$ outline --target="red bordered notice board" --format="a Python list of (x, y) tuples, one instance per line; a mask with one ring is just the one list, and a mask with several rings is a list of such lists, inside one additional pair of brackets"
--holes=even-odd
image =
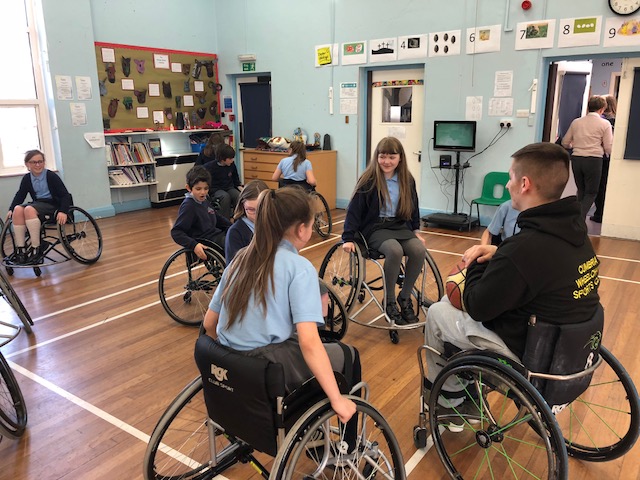
[(216, 54), (163, 49), (108, 43), (95, 42), (95, 49), (104, 125), (106, 131), (128, 129), (134, 130), (155, 129), (184, 129), (182, 121), (186, 116), (192, 127), (202, 126), (206, 121), (218, 122), (220, 118), (220, 97)]

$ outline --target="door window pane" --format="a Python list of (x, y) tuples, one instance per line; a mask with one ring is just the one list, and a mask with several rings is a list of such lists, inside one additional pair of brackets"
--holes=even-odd
[(405, 87), (386, 87), (382, 89), (382, 123), (410, 123), (412, 110), (412, 86)]

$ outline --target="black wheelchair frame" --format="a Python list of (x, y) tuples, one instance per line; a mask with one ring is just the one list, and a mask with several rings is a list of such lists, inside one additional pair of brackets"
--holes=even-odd
[[(41, 219), (41, 244), (44, 248), (37, 262), (31, 263), (19, 264), (11, 260), (16, 249), (10, 220), (6, 222), (0, 235), (0, 245), (2, 257), (2, 262), (8, 274), (13, 275), (15, 268), (32, 268), (36, 276), (40, 276), (42, 272), (40, 268), (65, 262), (72, 259), (83, 264), (93, 264), (100, 258), (103, 247), (102, 235), (98, 225), (94, 218), (86, 211), (80, 207), (70, 206), (67, 222), (62, 225), (55, 222), (56, 213), (50, 218)], [(27, 247), (29, 244), (29, 238), (27, 233)]]
[[(196, 361), (202, 374), (191, 382), (178, 396), (162, 416), (153, 432), (145, 454), (143, 470), (145, 479), (210, 479), (238, 463), (249, 463), (265, 479), (318, 478), (377, 478), (406, 479), (402, 455), (397, 441), (385, 419), (367, 400), (368, 386), (361, 382), (352, 388), (349, 397), (356, 405), (356, 415), (347, 425), (340, 423), (315, 379), (306, 382), (302, 387), (286, 395), (282, 366), (257, 357), (247, 357), (214, 345), (214, 341), (205, 335), (200, 337), (196, 345)], [(253, 454), (254, 449), (275, 457), (270, 473)], [(347, 394), (345, 381), (336, 373), (340, 390)], [(357, 391), (362, 392), (362, 397), (351, 395)]]

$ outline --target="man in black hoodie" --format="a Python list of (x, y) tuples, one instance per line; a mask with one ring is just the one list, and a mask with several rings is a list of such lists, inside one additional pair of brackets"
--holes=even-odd
[[(425, 331), (425, 343), (443, 353), (445, 341), (463, 349), (491, 349), (509, 357), (521, 358), (524, 353), (528, 319), (533, 314), (543, 321), (559, 324), (579, 323), (589, 320), (596, 311), (599, 302), (598, 287), (599, 283), (598, 270), (599, 263), (587, 234), (587, 229), (575, 196), (560, 199), (569, 175), (569, 155), (563, 147), (549, 143), (534, 143), (513, 153), (507, 186), (511, 196), (513, 207), (521, 212), (516, 223), (522, 230), (499, 245), (477, 245), (467, 250), (461, 258), (467, 267), (467, 275), (463, 294), (464, 312), (453, 307), (446, 297), (429, 308)], [(426, 387), (429, 387), (442, 367), (442, 358), (428, 351), (426, 359), (428, 367)], [(441, 403), (444, 407), (461, 405), (464, 400), (459, 393), (451, 396), (452, 401)], [(460, 392), (462, 386), (450, 378), (444, 387), (445, 391)]]

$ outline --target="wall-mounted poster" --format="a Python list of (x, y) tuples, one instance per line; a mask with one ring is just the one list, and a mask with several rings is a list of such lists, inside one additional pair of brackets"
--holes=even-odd
[(558, 48), (581, 46), (600, 45), (602, 17), (597, 15), (596, 17), (586, 17), (561, 19), (560, 22), (558, 44)]
[(398, 37), (398, 60), (421, 58), (426, 58), (428, 51), (428, 35), (424, 34), (419, 35), (410, 35)]
[(625, 17), (612, 17), (606, 19), (603, 47), (628, 46), (635, 46), (640, 45), (640, 17), (635, 17), (631, 18)]
[(556, 22), (555, 18), (554, 19), (538, 20), (518, 23), (516, 31), (515, 50), (539, 49), (544, 48), (552, 48), (554, 45)]
[(367, 60), (367, 41), (359, 41), (357, 42), (353, 42), (343, 43), (341, 46), (341, 65), (365, 64)]
[(395, 61), (397, 58), (397, 38), (394, 37), (378, 39), (369, 41), (369, 62), (372, 63)]
[(493, 52), (498, 52), (501, 48), (501, 35), (502, 25), (492, 25), (490, 26), (485, 26), (472, 28), (468, 28), (466, 32), (466, 54), (475, 54)]
[(314, 57), (315, 65), (316, 67), (331, 66), (337, 65), (339, 60), (339, 44), (326, 44), (324, 45), (319, 45), (315, 46), (314, 53), (315, 53)]
[(461, 51), (461, 30), (455, 30), (451, 31), (446, 31), (431, 33), (429, 36), (429, 57), (459, 55)]

